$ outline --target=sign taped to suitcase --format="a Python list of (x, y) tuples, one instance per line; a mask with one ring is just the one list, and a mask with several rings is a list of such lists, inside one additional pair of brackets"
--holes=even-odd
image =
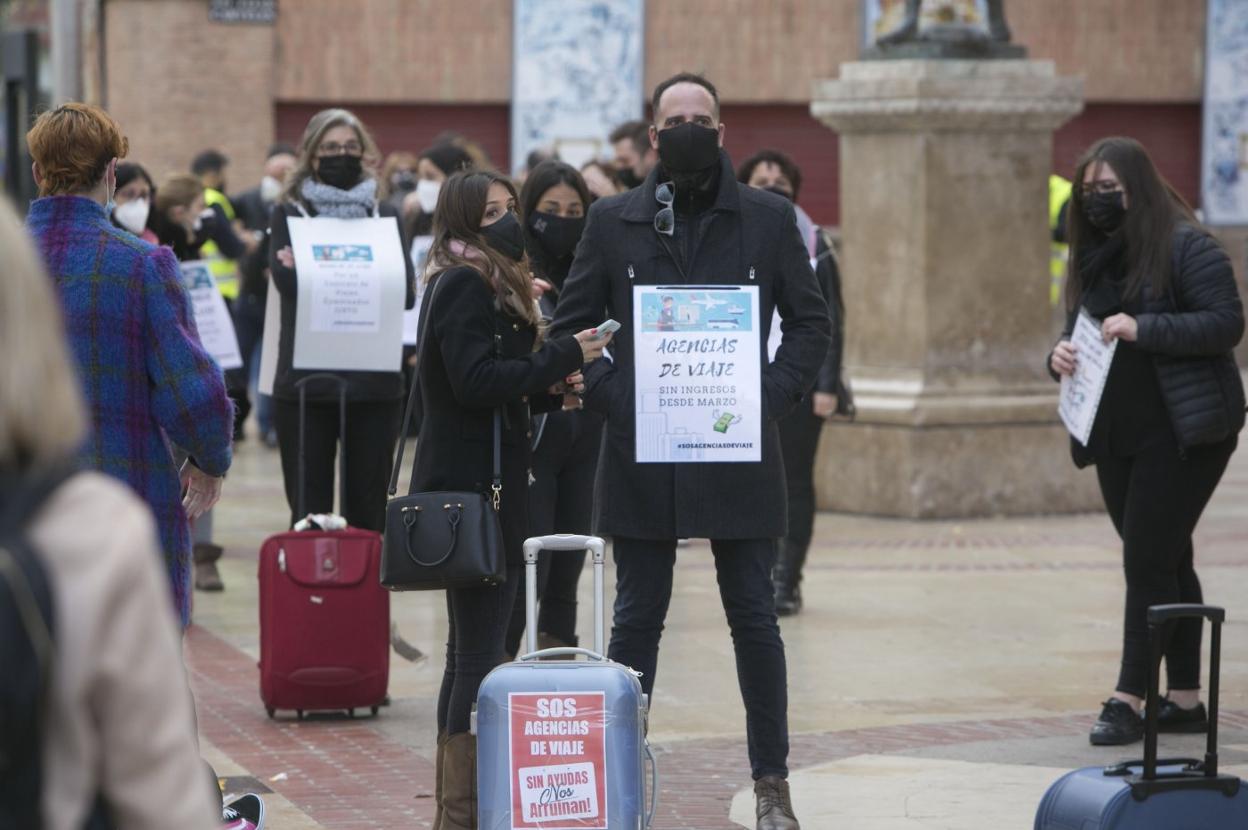
[(606, 830), (607, 803), (606, 708), (605, 692), (514, 692), (509, 694), (510, 746), (513, 830)]

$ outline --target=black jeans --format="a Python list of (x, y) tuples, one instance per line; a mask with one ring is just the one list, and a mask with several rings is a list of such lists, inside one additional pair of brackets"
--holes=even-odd
[(778, 427), (788, 495), (788, 534), (782, 541), (784, 567), (792, 570), (787, 576), (791, 585), (796, 586), (800, 581), (802, 568), (812, 539), (815, 514), (815, 491), (813, 475), (818, 443), (824, 421), (813, 413), (811, 395), (806, 395), (794, 411), (779, 420)]
[[(1122, 540), (1126, 590), (1122, 663), (1116, 690), (1141, 697), (1146, 694), (1149, 659), (1147, 609), (1155, 604), (1203, 602), (1202, 589), (1193, 564), (1192, 533), (1238, 442), (1234, 436), (1218, 444), (1190, 448), (1183, 459), (1172, 437), (1166, 434), (1147, 444), (1134, 455), (1098, 458), (1097, 476), (1109, 515)], [(1183, 620), (1174, 627), (1171, 641), (1164, 647), (1169, 688), (1175, 690), (1199, 690), (1202, 628), (1201, 620)]]
[[(711, 540), (721, 599), (733, 639), (739, 685), (745, 707), (748, 753), (754, 779), (769, 775), (787, 776), (788, 735), (786, 659), (775, 610), (771, 573), (776, 557), (775, 539)], [(644, 692), (653, 694), (660, 639), (671, 598), (677, 540), (657, 541), (615, 537), (614, 558), (617, 569), (617, 592), (609, 657), (640, 672)]]
[[(588, 534), (591, 530), (595, 476), (605, 420), (597, 413), (577, 411), (550, 413), (546, 418), (541, 439), (533, 454), (531, 471), (533, 478), (529, 491), (529, 533), (534, 536), (558, 533)], [(538, 562), (539, 631), (549, 634), (565, 643), (578, 644), (576, 632), (578, 600), (577, 591), (585, 560), (585, 552), (542, 552)], [(508, 654), (517, 654), (525, 626), (525, 576), (522, 568), (516, 603), (507, 637)]]
[[(386, 495), (401, 415), (400, 401), (347, 402), (346, 435), (341, 437), (338, 401), (308, 403), (305, 477), (306, 513), (327, 513), (333, 510), (336, 460), (340, 438), (346, 458), (345, 504), (339, 505), (339, 512), (353, 527), (381, 532), (385, 524)], [(299, 493), (299, 407), (297, 401), (276, 399), (274, 413), (286, 494), (292, 517), (292, 525), (304, 517), (298, 515)]]
[(505, 660), (503, 649), (505, 636), (523, 565), (508, 565), (506, 580), (502, 585), (450, 590), (446, 591), (449, 626), (446, 661), (437, 707), (437, 724), (440, 733), (455, 734), (469, 732), (471, 711), (482, 681), (491, 670)]

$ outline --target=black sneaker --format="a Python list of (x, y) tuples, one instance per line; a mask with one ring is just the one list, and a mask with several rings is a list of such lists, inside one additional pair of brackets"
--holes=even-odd
[(1132, 706), (1124, 701), (1112, 698), (1104, 703), (1102, 712), (1090, 731), (1089, 738), (1091, 744), (1099, 746), (1113, 746), (1130, 744), (1142, 739), (1144, 732), (1144, 720)]
[(1158, 731), (1164, 733), (1207, 733), (1209, 726), (1207, 712), (1204, 703), (1198, 703), (1194, 708), (1184, 709), (1168, 698), (1163, 697), (1160, 703), (1160, 708), (1158, 716)]
[(222, 823), (229, 830), (263, 830), (264, 824), (264, 805), (262, 799), (257, 794), (246, 794), (231, 801), (223, 810)]
[(774, 584), (776, 613), (781, 617), (791, 616), (800, 612), (802, 608), (802, 601), (800, 586), (791, 586), (783, 581), (779, 581)]

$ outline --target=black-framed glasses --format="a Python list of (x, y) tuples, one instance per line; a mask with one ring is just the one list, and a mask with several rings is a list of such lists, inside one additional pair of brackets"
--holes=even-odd
[(654, 227), (656, 232), (670, 237), (674, 235), (675, 218), (673, 206), (675, 195), (674, 185), (668, 181), (656, 186), (655, 195), (656, 200), (664, 206), (656, 214), (654, 221)]
[(327, 142), (319, 145), (316, 152), (317, 156), (323, 158), (333, 156), (343, 155), (362, 156), (364, 147), (358, 142), (353, 140), (342, 144), (335, 142)]

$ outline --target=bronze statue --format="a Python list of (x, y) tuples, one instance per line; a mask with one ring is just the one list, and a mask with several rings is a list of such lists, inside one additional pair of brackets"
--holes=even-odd
[(1017, 58), (1026, 54), (1022, 47), (1010, 44), (1011, 33), (1005, 19), (1004, 0), (987, 0), (988, 18), (986, 31), (980, 27), (958, 23), (930, 26), (921, 33), (919, 25), (922, 0), (906, 0), (903, 23), (895, 29), (877, 39), (874, 48), (868, 50), (865, 57), (886, 58), (930, 57), (935, 58)]

